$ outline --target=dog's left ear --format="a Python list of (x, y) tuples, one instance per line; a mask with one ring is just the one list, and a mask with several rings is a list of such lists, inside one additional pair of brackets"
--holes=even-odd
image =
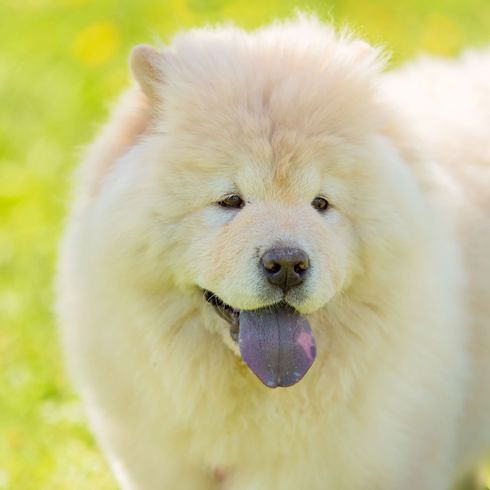
[(129, 59), (129, 64), (133, 77), (150, 100), (160, 99), (159, 89), (165, 81), (164, 72), (164, 54), (151, 46), (142, 44), (137, 46), (132, 49)]

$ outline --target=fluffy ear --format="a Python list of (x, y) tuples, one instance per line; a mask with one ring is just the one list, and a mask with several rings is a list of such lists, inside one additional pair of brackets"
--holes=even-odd
[(164, 79), (163, 64), (164, 54), (158, 51), (151, 46), (142, 44), (137, 46), (132, 49), (129, 59), (129, 64), (133, 77), (138, 83), (143, 91), (150, 99), (154, 99), (158, 98), (158, 86), (164, 83)]

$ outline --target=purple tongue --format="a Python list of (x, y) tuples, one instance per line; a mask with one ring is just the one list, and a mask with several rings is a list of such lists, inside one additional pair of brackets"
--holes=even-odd
[(239, 317), (239, 346), (242, 357), (248, 366), (265, 385), (271, 388), (279, 386), (285, 387), (293, 385), (303, 378), (315, 359), (316, 353), (316, 344), (307, 320), (287, 304), (280, 304), (252, 311), (241, 311)]

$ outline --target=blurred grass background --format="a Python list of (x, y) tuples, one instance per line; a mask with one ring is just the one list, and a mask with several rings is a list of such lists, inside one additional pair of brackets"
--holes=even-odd
[(86, 489), (103, 490), (116, 488), (108, 470), (84, 424), (83, 412), (64, 375), (52, 309), (52, 284), (57, 245), (69, 196), (70, 178), (81, 147), (91, 139), (97, 127), (105, 118), (108, 104), (128, 83), (126, 60), (131, 46), (139, 42), (151, 42), (157, 36), (166, 39), (179, 29), (204, 23), (232, 19), (241, 26), (252, 28), (277, 17), (288, 16), (296, 7), (315, 11), (323, 18), (339, 25), (347, 23), (372, 42), (385, 44), (393, 54), (393, 65), (422, 51), (445, 56), (455, 55), (464, 47), (488, 44), (490, 40), (490, 0), (315, 0), (305, 1), (277, 0), (0, 0), (0, 489), (29, 490)]

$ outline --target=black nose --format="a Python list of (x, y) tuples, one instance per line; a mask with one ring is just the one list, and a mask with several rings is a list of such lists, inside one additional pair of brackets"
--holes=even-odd
[(281, 248), (270, 249), (264, 253), (261, 259), (263, 269), (269, 283), (280, 287), (285, 292), (302, 283), (306, 272), (309, 267), (309, 259), (307, 254), (302, 250), (295, 248)]

